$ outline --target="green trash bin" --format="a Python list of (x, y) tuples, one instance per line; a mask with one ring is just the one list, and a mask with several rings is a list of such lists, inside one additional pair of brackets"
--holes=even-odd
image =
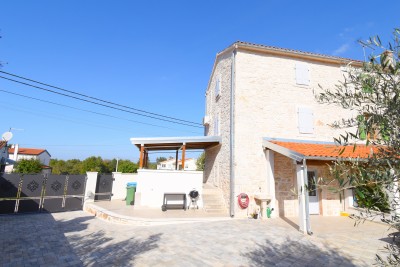
[(126, 205), (134, 205), (135, 199), (136, 185), (138, 184), (135, 182), (129, 182), (131, 183), (127, 183), (127, 192), (126, 201)]

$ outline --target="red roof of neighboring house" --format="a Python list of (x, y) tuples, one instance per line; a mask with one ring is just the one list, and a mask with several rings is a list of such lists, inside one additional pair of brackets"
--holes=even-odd
[[(334, 144), (314, 143), (296, 142), (274, 141), (271, 140), (270, 142), (293, 151), (301, 154), (307, 157), (315, 157), (338, 158), (362, 158), (366, 159), (374, 153), (378, 152), (378, 148), (375, 146), (369, 146), (357, 144), (353, 152), (354, 147), (353, 145), (345, 146), (338, 146)], [(340, 151), (345, 149), (343, 153), (340, 154)]]
[[(27, 155), (39, 155), (45, 152), (49, 153), (44, 149), (26, 148), (21, 148), (21, 146), (18, 150), (18, 154)], [(14, 148), (9, 148), (9, 150), (8, 150), (10, 154), (14, 153)]]

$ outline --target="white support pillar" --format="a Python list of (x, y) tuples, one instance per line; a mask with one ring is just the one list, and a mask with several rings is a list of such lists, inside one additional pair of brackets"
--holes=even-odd
[(97, 182), (98, 172), (87, 172), (87, 176), (85, 192), (84, 197), (85, 198), (84, 203), (89, 202), (94, 202), (95, 193), (96, 187)]
[(389, 200), (391, 212), (391, 216), (393, 217), (397, 217), (400, 216), (400, 198), (399, 189), (398, 180), (399, 179), (395, 178), (392, 183), (390, 189), (389, 196)]
[(276, 196), (275, 187), (274, 166), (274, 152), (270, 150), (266, 150), (265, 153), (266, 153), (267, 165), (267, 184), (269, 188), (269, 194), (271, 198), (271, 200), (269, 204), (270, 209), (274, 208), (274, 210), (271, 214), (271, 217), (274, 218), (278, 217), (279, 213), (279, 209), (276, 205)]
[(299, 203), (299, 231), (305, 234), (311, 234), (310, 219), (309, 214), (308, 199), (307, 182), (308, 184), (307, 175), (307, 167), (306, 162), (307, 161), (303, 160), (302, 164), (296, 164), (297, 180), (298, 195)]

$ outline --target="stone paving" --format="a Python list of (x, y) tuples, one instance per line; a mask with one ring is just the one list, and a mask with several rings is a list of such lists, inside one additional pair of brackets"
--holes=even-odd
[(315, 217), (311, 220), (314, 232), (314, 236), (304, 236), (296, 230), (295, 220), (285, 219), (256, 220), (244, 219), (150, 226), (139, 226), (115, 224), (98, 219), (82, 211), (64, 213), (12, 215), (0, 216), (0, 266), (126, 266), (371, 266), (374, 262), (374, 255), (385, 243), (388, 228), (384, 225), (369, 222), (354, 228), (351, 219), (340, 217), (331, 218)]

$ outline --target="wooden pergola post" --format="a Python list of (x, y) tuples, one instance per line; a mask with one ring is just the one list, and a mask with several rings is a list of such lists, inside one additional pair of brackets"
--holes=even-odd
[(178, 150), (176, 150), (176, 156), (175, 160), (176, 158), (175, 166), (175, 170), (178, 170)]
[(148, 166), (148, 151), (145, 150), (144, 153), (144, 166), (147, 170)]
[(144, 147), (142, 144), (140, 148), (140, 152), (139, 167), (141, 169), (143, 169), (143, 161), (144, 151)]
[(186, 147), (185, 142), (182, 147), (182, 170), (186, 169), (185, 168), (185, 155)]

